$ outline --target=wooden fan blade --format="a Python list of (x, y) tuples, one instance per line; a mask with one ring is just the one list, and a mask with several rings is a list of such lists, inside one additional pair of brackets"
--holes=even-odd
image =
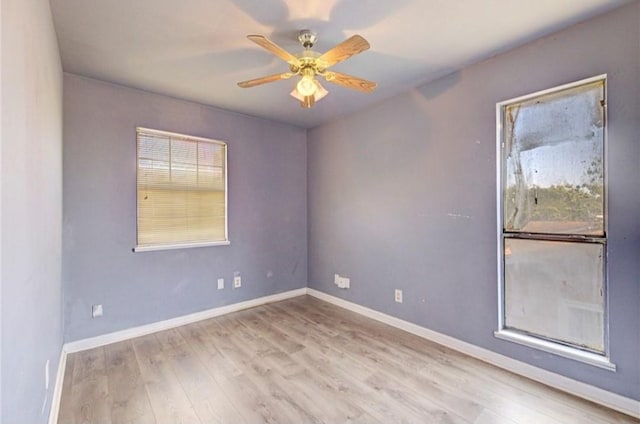
[(373, 92), (378, 85), (374, 82), (370, 81), (349, 75), (337, 72), (328, 72), (325, 76), (326, 81), (352, 89), (368, 93)]
[(237, 85), (243, 88), (248, 88), (263, 84), (277, 81), (290, 78), (296, 74), (287, 72), (283, 73), (275, 74), (250, 80), (246, 81), (238, 82)]
[(323, 64), (325, 68), (329, 67), (335, 64), (345, 60), (354, 55), (362, 52), (370, 48), (369, 43), (364, 38), (359, 35), (355, 35), (337, 45), (317, 58), (317, 61)]
[(247, 38), (290, 64), (294, 65), (298, 65), (298, 59), (293, 55), (262, 35), (248, 35)]

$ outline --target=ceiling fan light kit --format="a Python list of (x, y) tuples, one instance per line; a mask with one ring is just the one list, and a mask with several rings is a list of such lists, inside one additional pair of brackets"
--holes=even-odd
[(310, 108), (318, 101), (327, 95), (328, 91), (321, 85), (317, 78), (319, 75), (327, 81), (348, 88), (367, 93), (371, 92), (377, 87), (377, 83), (337, 72), (327, 71), (326, 69), (355, 55), (369, 49), (370, 45), (362, 36), (354, 35), (323, 54), (317, 53), (311, 49), (317, 40), (317, 35), (309, 30), (301, 30), (297, 38), (305, 50), (297, 56), (288, 52), (262, 35), (248, 35), (247, 38), (283, 60), (289, 64), (289, 72), (285, 72), (237, 83), (240, 87), (247, 88), (294, 77), (301, 76), (290, 95), (297, 99), (303, 108)]
[(310, 108), (318, 101), (325, 97), (329, 93), (317, 80), (313, 80), (316, 88), (312, 95), (308, 96), (305, 96), (301, 94), (297, 87), (289, 94), (300, 102), (301, 107), (306, 108)]
[(309, 68), (304, 68), (301, 73), (302, 77), (299, 81), (296, 86), (297, 91), (304, 97), (311, 96), (314, 94), (317, 88), (313, 70)]

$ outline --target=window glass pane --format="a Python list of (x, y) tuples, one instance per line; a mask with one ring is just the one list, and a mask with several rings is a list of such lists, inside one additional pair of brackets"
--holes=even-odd
[(158, 161), (168, 162), (170, 159), (170, 138), (166, 136), (154, 135), (141, 135), (138, 136), (138, 158), (150, 159)]
[(603, 245), (598, 243), (586, 243), (528, 240), (505, 238), (504, 250), (505, 327), (519, 330), (546, 338), (579, 346), (599, 352), (604, 352), (604, 306), (603, 283)]
[(198, 186), (215, 190), (224, 190), (225, 185), (224, 176), (224, 172), (222, 168), (206, 166), (201, 165), (198, 170)]
[(197, 169), (196, 165), (193, 165), (181, 163), (172, 163), (171, 172), (171, 178), (172, 186), (176, 188), (190, 189), (197, 185)]
[(210, 166), (215, 166), (220, 167), (224, 166), (224, 147), (213, 143), (200, 143), (198, 147), (198, 160), (201, 165)]
[(604, 143), (604, 81), (592, 83), (508, 105), (503, 109), (504, 137), (505, 193), (504, 204), (504, 228), (508, 231), (520, 231), (536, 233), (604, 235), (603, 151)]
[(170, 181), (169, 163), (167, 162), (156, 161), (147, 159), (139, 159), (138, 166), (138, 187), (150, 188), (167, 185)]
[(195, 165), (197, 162), (197, 147), (198, 143), (194, 141), (189, 141), (178, 139), (173, 138), (171, 141), (171, 158), (172, 164), (191, 164)]

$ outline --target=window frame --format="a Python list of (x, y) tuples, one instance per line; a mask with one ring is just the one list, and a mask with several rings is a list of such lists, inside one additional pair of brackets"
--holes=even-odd
[[(506, 100), (496, 103), (496, 130), (497, 234), (498, 316), (498, 330), (493, 333), (495, 337), (612, 371), (616, 371), (616, 366), (610, 361), (609, 338), (609, 308), (607, 260), (608, 228), (608, 167), (605, 162), (608, 155), (608, 125), (607, 108), (608, 98), (607, 75), (603, 74)], [(504, 112), (507, 106), (551, 94), (560, 92), (599, 81), (603, 83), (604, 94), (603, 160), (603, 236), (596, 236), (569, 234), (544, 234), (508, 231), (504, 227), (504, 217), (506, 182), (506, 161), (504, 157), (505, 137)], [(570, 344), (550, 339), (523, 331), (505, 327), (506, 301), (505, 290), (505, 260), (504, 247), (506, 238), (530, 240), (571, 242), (594, 243), (602, 244), (604, 250), (603, 265), (603, 346), (604, 350), (602, 354)]]
[[(219, 246), (223, 246), (230, 245), (228, 226), (229, 207), (228, 198), (228, 144), (224, 141), (172, 132), (142, 127), (136, 127), (136, 221), (136, 243), (132, 251), (137, 252), (168, 250), (188, 248)], [(143, 245), (138, 245), (139, 223), (139, 212), (138, 189), (137, 187), (139, 175), (139, 162), (140, 158), (138, 137), (141, 132), (151, 134), (175, 138), (185, 139), (190, 141), (216, 144), (224, 147), (224, 210), (225, 214), (224, 219), (224, 240), (206, 241), (178, 243), (174, 243)]]

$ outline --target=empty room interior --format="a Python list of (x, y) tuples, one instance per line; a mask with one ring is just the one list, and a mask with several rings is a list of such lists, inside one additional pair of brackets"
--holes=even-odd
[(631, 0), (527, 1), (222, 0), (0, 0), (1, 155), (0, 416), (1, 424), (158, 423), (212, 424), (297, 423), (600, 424), (640, 423), (640, 2)]

